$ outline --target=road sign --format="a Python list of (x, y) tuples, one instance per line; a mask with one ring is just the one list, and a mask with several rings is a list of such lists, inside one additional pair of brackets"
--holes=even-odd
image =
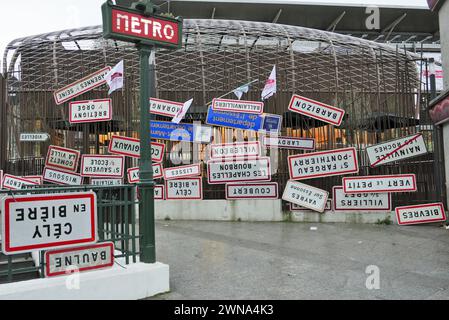
[(406, 225), (428, 223), (436, 222), (441, 221), (445, 221), (446, 217), (444, 207), (442, 203), (432, 203), (428, 204), (417, 205), (398, 207), (395, 209), (397, 220), (399, 225)]
[(349, 194), (345, 194), (342, 186), (333, 186), (334, 211), (363, 211), (390, 212), (392, 211), (391, 200), (391, 193), (367, 193)]
[(307, 98), (297, 95), (293, 95), (288, 108), (291, 111), (325, 122), (336, 126), (340, 126), (342, 121), (345, 114), (344, 110)]
[(123, 185), (123, 179), (105, 179), (91, 178), (91, 185), (98, 186), (116, 186)]
[(282, 125), (282, 116), (278, 115), (270, 114), (264, 114), (263, 116), (263, 120), (262, 127), (260, 131), (262, 132), (269, 133), (278, 133), (281, 131)]
[(170, 180), (184, 178), (198, 176), (202, 175), (201, 174), (201, 165), (199, 164), (192, 164), (194, 165), (178, 166), (180, 167), (165, 168), (164, 171), (164, 177), (166, 180)]
[(258, 115), (245, 113), (235, 112), (231, 112), (215, 111), (210, 106), (207, 116), (206, 120), (206, 124), (217, 126), (227, 127), (235, 129), (258, 131), (262, 129), (263, 121), (263, 115)]
[(370, 193), (413, 192), (417, 190), (416, 178), (415, 174), (404, 174), (400, 175), (388, 175), (370, 176), (348, 177), (343, 178), (343, 183), (344, 193)]
[(311, 138), (301, 138), (287, 137), (267, 136), (263, 136), (263, 145), (266, 147), (286, 149), (310, 150), (315, 150), (315, 139)]
[(209, 184), (224, 184), (230, 182), (238, 182), (271, 181), (270, 163), (270, 157), (260, 157), (258, 158), (238, 159), (230, 161), (213, 160), (207, 161), (208, 171), (208, 180)]
[(44, 184), (43, 183), (43, 176), (38, 175), (36, 176), (23, 176), (22, 178), (27, 180), (32, 181), (40, 185)]
[(284, 200), (310, 209), (316, 211), (320, 212), (324, 212), (329, 193), (326, 191), (292, 180), (289, 180), (285, 188), (282, 198)]
[(103, 37), (107, 39), (112, 39), (130, 42), (139, 43), (143, 45), (154, 45), (172, 48), (180, 48), (182, 44), (182, 20), (152, 14), (144, 15), (142, 11), (113, 5), (108, 1), (102, 5), (103, 21)]
[[(126, 137), (116, 136), (112, 136), (109, 145), (108, 149), (109, 153), (127, 156), (135, 158), (140, 158), (140, 140)], [(165, 148), (165, 144), (155, 143), (157, 142), (151, 142), (151, 153), (153, 162), (161, 162), (163, 159)]]
[[(210, 127), (204, 126), (199, 126), (191, 124), (187, 124), (183, 123), (177, 124), (169, 122), (163, 121), (151, 121), (151, 136), (153, 139), (157, 139), (175, 141), (195, 142), (202, 143), (209, 143), (211, 140), (211, 132)], [(199, 133), (206, 133), (209, 132), (208, 136), (203, 135), (199, 135)], [(209, 129), (207, 132), (203, 129)], [(200, 128), (203, 130), (198, 130)]]
[(24, 188), (28, 185), (37, 185), (39, 184), (35, 182), (30, 180), (15, 176), (7, 174), (3, 174), (2, 186), (4, 189), (15, 190), (19, 190)]
[(16, 254), (44, 249), (59, 248), (83, 244), (96, 243), (96, 223), (97, 219), (96, 210), (96, 195), (92, 191), (83, 193), (70, 193), (45, 195), (7, 196), (1, 200), (2, 216), (2, 232), (3, 242), (2, 249), (4, 254)]
[(226, 99), (220, 99), (216, 98), (218, 99), (213, 99), (212, 105), (212, 109), (215, 111), (233, 112), (253, 114), (259, 114), (259, 115), (263, 114), (264, 104), (263, 102), (253, 101), (236, 100)]
[(278, 183), (231, 183), (226, 185), (226, 200), (261, 199), (278, 199), (279, 196), (278, 191)]
[(47, 133), (21, 133), (20, 136), (20, 141), (23, 142), (44, 142), (49, 140), (50, 139), (50, 135)]
[(69, 274), (73, 272), (74, 266), (78, 272), (82, 272), (103, 269), (112, 267), (114, 264), (114, 244), (111, 242), (106, 242), (97, 244), (73, 248), (50, 251), (45, 251), (45, 273), (46, 277), (50, 277)]
[(165, 181), (166, 200), (202, 200), (203, 198), (202, 178), (182, 178), (184, 179), (169, 180)]
[(45, 166), (50, 167), (67, 171), (76, 172), (78, 168), (79, 159), (80, 155), (80, 151), (75, 150), (51, 145), (48, 149)]
[(289, 156), (288, 159), (290, 178), (294, 180), (298, 180), (347, 174), (358, 173), (359, 170), (357, 156), (356, 148), (343, 148), (345, 149), (340, 149)]
[(392, 162), (409, 158), (424, 154), (426, 154), (427, 150), (422, 134), (419, 133), (414, 135), (399, 139), (397, 139), (371, 146), (366, 148), (367, 154), (372, 168), (373, 167), (385, 164)]
[(91, 100), (71, 102), (69, 104), (69, 121), (71, 124), (84, 123), (99, 122), (108, 121), (112, 120), (112, 99), (99, 99), (97, 100)]
[[(290, 211), (294, 212), (299, 211), (299, 212), (310, 211), (314, 211), (314, 210), (301, 206), (297, 204), (293, 203), (290, 202), (289, 205)], [(332, 209), (332, 200), (330, 199), (329, 198), (326, 202), (326, 203), (324, 211), (331, 211)]]
[(122, 178), (124, 175), (124, 156), (93, 155), (83, 155), (81, 161), (81, 176), (87, 177), (100, 178)]
[(82, 177), (78, 174), (66, 172), (50, 168), (44, 168), (43, 179), (48, 182), (60, 185), (71, 185), (75, 186), (78, 185), (82, 185)]
[(261, 156), (261, 149), (259, 141), (253, 141), (249, 142), (237, 143), (217, 144), (210, 145), (210, 159), (214, 160), (217, 159), (230, 159), (250, 157), (257, 157)]
[(155, 114), (172, 118), (176, 116), (180, 111), (183, 107), (183, 103), (160, 99), (154, 98), (150, 98), (150, 113)]
[(154, 199), (157, 200), (165, 200), (165, 186), (163, 185), (156, 185), (154, 188)]
[[(128, 183), (132, 184), (139, 183), (140, 181), (140, 170), (139, 166), (134, 168), (129, 168), (127, 171)], [(153, 179), (158, 179), (163, 177), (163, 169), (162, 164), (158, 163), (157, 164), (153, 164)]]
[(112, 68), (108, 66), (104, 68), (89, 75), (84, 78), (73, 83), (65, 87), (54, 92), (54, 98), (57, 105), (60, 105), (76, 97), (102, 85), (106, 83), (105, 77)]

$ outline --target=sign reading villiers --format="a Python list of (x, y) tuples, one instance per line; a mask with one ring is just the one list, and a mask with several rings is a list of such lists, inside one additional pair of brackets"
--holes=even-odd
[(429, 204), (418, 205), (398, 207), (395, 209), (397, 220), (399, 225), (420, 224), (425, 223), (429, 223), (441, 221), (445, 221), (446, 219), (444, 207), (442, 203), (433, 203)]
[(103, 178), (107, 177), (114, 178), (122, 178), (124, 174), (124, 157), (120, 156), (94, 155), (83, 155), (81, 162), (81, 175), (87, 177), (94, 177)]
[(263, 143), (266, 148), (270, 147), (286, 149), (312, 150), (315, 150), (315, 139), (311, 138), (299, 138), (285, 137), (263, 136)]
[(187, 178), (183, 179), (170, 180), (166, 181), (165, 182), (166, 196), (166, 200), (203, 200), (202, 182), (202, 178)]
[(333, 188), (334, 210), (339, 211), (375, 211), (390, 212), (392, 211), (391, 202), (391, 193), (367, 193), (349, 194), (345, 194), (342, 186), (335, 186)]
[(260, 142), (256, 141), (251, 142), (238, 143), (220, 144), (212, 144), (210, 147), (210, 159), (230, 159), (242, 157), (256, 157), (261, 156)]
[(73, 124), (74, 123), (86, 123), (93, 122), (110, 121), (112, 118), (112, 99), (102, 99), (98, 100), (81, 101), (73, 102), (69, 103), (69, 122)]
[(155, 114), (172, 118), (176, 116), (179, 113), (182, 108), (184, 104), (182, 103), (176, 102), (160, 99), (154, 98), (150, 98), (150, 113)]
[[(108, 149), (111, 154), (116, 154), (123, 155), (135, 158), (140, 158), (140, 140), (126, 137), (112, 136)], [(155, 143), (157, 142), (151, 142), (151, 151), (152, 161), (157, 162), (161, 162), (163, 158), (165, 149), (165, 144)]]
[(285, 188), (282, 198), (284, 200), (310, 209), (316, 211), (320, 212), (324, 212), (326, 205), (329, 193), (328, 192), (305, 184), (295, 181), (289, 180)]
[(235, 184), (231, 183), (226, 185), (226, 200), (261, 199), (278, 199), (278, 183), (245, 183)]
[(297, 95), (293, 95), (288, 108), (290, 111), (294, 112), (328, 123), (336, 126), (340, 126), (342, 121), (345, 114), (344, 110), (328, 105), (314, 100)]
[(201, 169), (200, 164), (194, 164), (192, 165), (183, 166), (168, 168), (164, 169), (164, 177), (167, 181), (168, 180), (183, 178), (188, 177), (197, 176), (201, 175)]
[(123, 185), (123, 179), (105, 179), (91, 178), (91, 185), (98, 186), (116, 186)]
[(57, 170), (50, 168), (44, 168), (43, 178), (44, 180), (45, 181), (60, 185), (81, 185), (82, 183), (82, 177), (79, 175), (74, 173), (62, 172), (64, 171)]
[(50, 146), (48, 150), (46, 161), (46, 166), (68, 171), (73, 171), (73, 172), (77, 171), (80, 154), (80, 152), (76, 150), (69, 149), (56, 146)]
[(208, 170), (208, 180), (209, 184), (223, 184), (229, 182), (240, 182), (263, 181), (271, 181), (270, 160), (268, 157), (259, 157), (261, 158), (243, 159), (239, 159), (232, 161), (228, 161), (212, 160), (207, 162)]
[(372, 167), (385, 164), (392, 162), (409, 158), (420, 155), (426, 154), (427, 150), (422, 134), (419, 133), (415, 135), (395, 140), (390, 141), (372, 146), (366, 148), (366, 149), (371, 166)]
[(111, 267), (114, 265), (114, 245), (111, 241), (105, 243), (95, 244), (81, 247), (64, 249), (52, 251), (47, 251), (45, 254), (45, 261), (46, 265), (45, 270), (46, 277), (49, 277), (61, 275), (65, 275), (68, 273), (72, 272), (75, 266), (77, 271), (82, 272), (92, 270), (96, 270)]
[(105, 78), (107, 74), (112, 68), (108, 66), (88, 76), (65, 87), (54, 92), (54, 98), (57, 105), (59, 105), (93, 89), (102, 85), (106, 83)]
[(218, 111), (234, 112), (238, 112), (258, 114), (263, 114), (264, 104), (263, 102), (253, 101), (234, 100), (226, 99), (214, 99), (212, 105), (212, 109)]
[(294, 180), (298, 180), (347, 174), (358, 173), (359, 170), (357, 158), (357, 154), (355, 148), (346, 148), (334, 150), (289, 156), (288, 159), (290, 178)]
[(96, 243), (96, 223), (97, 219), (96, 208), (96, 195), (92, 192), (74, 193), (43, 195), (35, 195), (6, 197), (1, 200), (3, 253), (8, 255), (44, 249), (68, 247), (80, 244)]
[(398, 192), (413, 192), (417, 190), (416, 178), (415, 174), (404, 174), (400, 175), (393, 175), (371, 176), (351, 177), (347, 177), (343, 178), (343, 183), (344, 193), (375, 193)]
[[(138, 167), (134, 167), (136, 168), (131, 168), (127, 170), (127, 174), (129, 184), (139, 183), (140, 181), (140, 168)], [(162, 164), (153, 164), (153, 179), (158, 179), (163, 177), (163, 171)]]

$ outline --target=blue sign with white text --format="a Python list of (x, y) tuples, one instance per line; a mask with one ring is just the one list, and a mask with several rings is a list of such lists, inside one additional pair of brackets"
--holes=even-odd
[(262, 127), (263, 121), (263, 116), (259, 115), (245, 113), (235, 112), (230, 112), (216, 111), (209, 107), (209, 109), (206, 121), (207, 124), (211, 125), (227, 127), (238, 129), (247, 130), (259, 131)]
[(193, 142), (194, 139), (193, 124), (177, 124), (169, 122), (161, 121), (152, 121), (150, 126), (151, 130), (151, 138), (156, 139), (176, 141), (180, 141)]

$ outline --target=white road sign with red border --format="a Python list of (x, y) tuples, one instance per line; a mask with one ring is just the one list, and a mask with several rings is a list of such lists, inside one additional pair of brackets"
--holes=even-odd
[(252, 114), (263, 114), (264, 106), (264, 102), (254, 101), (235, 100), (227, 99), (220, 99), (216, 98), (218, 99), (213, 99), (212, 105), (212, 109), (217, 111), (232, 112), (238, 112)]
[(323, 103), (298, 95), (293, 95), (290, 102), (288, 109), (291, 111), (313, 118), (336, 126), (340, 126), (342, 121), (345, 114), (345, 110)]
[(43, 176), (38, 175), (36, 176), (23, 176), (22, 178), (26, 179), (27, 180), (32, 181), (40, 185), (44, 184), (43, 183)]
[[(314, 210), (307, 208), (304, 207), (294, 203), (291, 203), (290, 201), (289, 205), (290, 211), (295, 212), (314, 211)], [(329, 198), (326, 202), (326, 203), (324, 211), (331, 211), (332, 209), (332, 200), (330, 199)]]
[(30, 185), (39, 185), (39, 184), (31, 180), (26, 179), (19, 177), (7, 174), (5, 174), (4, 173), (2, 182), (2, 186), (4, 189), (15, 190), (19, 190), (24, 188), (25, 186)]
[(90, 100), (71, 102), (69, 104), (69, 122), (73, 124), (80, 123), (84, 123), (99, 122), (108, 121), (112, 120), (112, 99), (98, 99), (96, 100)]
[(96, 155), (83, 155), (81, 161), (81, 175), (85, 177), (102, 178), (122, 178), (124, 175), (124, 156)]
[(166, 200), (202, 200), (203, 198), (202, 178), (186, 178), (184, 179), (169, 180), (165, 181)]
[(226, 200), (261, 199), (279, 199), (278, 187), (278, 183), (271, 182), (269, 183), (232, 183), (226, 184)]
[(80, 155), (80, 152), (76, 150), (61, 147), (52, 145), (53, 146), (49, 146), (47, 154), (45, 166), (67, 171), (73, 172), (77, 172)]
[(445, 211), (444, 207), (442, 203), (432, 203), (428, 204), (417, 205), (398, 207), (395, 209), (397, 220), (399, 225), (404, 225), (419, 224), (436, 222), (441, 221), (445, 221), (446, 219)]
[(274, 148), (287, 149), (310, 150), (315, 150), (315, 139), (311, 138), (301, 138), (287, 137), (267, 136), (263, 136), (263, 145), (267, 148)]
[(209, 184), (222, 184), (236, 182), (242, 182), (269, 181), (271, 180), (270, 159), (269, 157), (260, 157), (256, 158), (238, 159), (231, 161), (211, 160), (207, 162), (208, 170), (208, 180)]
[(251, 141), (253, 142), (236, 143), (218, 144), (214, 144), (210, 145), (210, 159), (214, 160), (217, 159), (231, 159), (249, 157), (257, 157), (261, 156), (261, 147), (259, 141)]
[(327, 191), (316, 188), (293, 180), (289, 180), (285, 188), (282, 198), (284, 200), (318, 212), (324, 212), (328, 198), (329, 194)]
[(98, 186), (114, 186), (123, 185), (123, 179), (107, 179), (95, 178), (91, 178), (91, 185)]
[(416, 178), (415, 174), (404, 174), (400, 175), (388, 175), (370, 176), (348, 177), (343, 178), (343, 183), (344, 193), (370, 193), (415, 192), (417, 189)]
[(182, 178), (200, 176), (201, 174), (201, 165), (199, 164), (192, 164), (194, 165), (178, 166), (180, 167), (165, 168), (164, 171), (164, 178), (167, 180), (179, 179)]
[(366, 193), (348, 194), (344, 193), (343, 186), (333, 186), (333, 193), (334, 211), (359, 211), (382, 212), (392, 212), (391, 193)]
[(43, 179), (48, 182), (60, 185), (74, 185), (72, 186), (81, 185), (82, 183), (82, 177), (78, 174), (62, 171), (51, 168), (44, 168)]

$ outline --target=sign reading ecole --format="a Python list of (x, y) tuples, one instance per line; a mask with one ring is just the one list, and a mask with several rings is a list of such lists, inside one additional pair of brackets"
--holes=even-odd
[(99, 122), (104, 121), (108, 121), (112, 120), (112, 99), (100, 99), (98, 100), (78, 101), (69, 103), (69, 121), (71, 124), (82, 123)]
[(207, 162), (208, 172), (208, 180), (209, 184), (224, 184), (230, 182), (240, 182), (263, 181), (271, 181), (270, 158), (266, 157), (259, 157), (261, 158), (238, 159), (231, 161), (211, 160)]
[(8, 254), (15, 254), (45, 249), (66, 247), (81, 244), (95, 243), (97, 238), (96, 231), (96, 203), (96, 194), (91, 192), (75, 193), (6, 197), (1, 200), (3, 253)]

